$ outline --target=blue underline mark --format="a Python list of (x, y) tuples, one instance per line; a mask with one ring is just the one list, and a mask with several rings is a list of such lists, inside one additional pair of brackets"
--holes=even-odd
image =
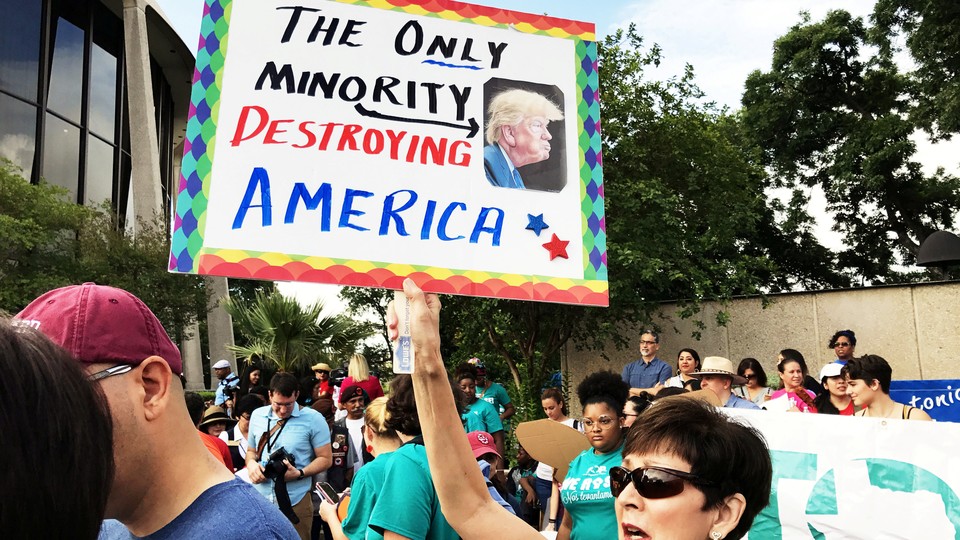
[(431, 64), (440, 66), (444, 67), (466, 69), (479, 70), (483, 69), (481, 67), (468, 65), (462, 65), (450, 64), (434, 60), (428, 60), (430, 59), (422, 61), (422, 63), (427, 64)]

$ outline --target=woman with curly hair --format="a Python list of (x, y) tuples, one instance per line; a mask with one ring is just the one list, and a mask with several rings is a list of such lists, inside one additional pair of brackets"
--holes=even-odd
[(630, 389), (620, 376), (610, 371), (601, 371), (588, 376), (577, 386), (577, 393), (583, 412), (582, 424), (591, 446), (571, 461), (568, 472), (560, 488), (560, 498), (566, 510), (557, 535), (557, 539), (588, 540), (603, 540), (617, 537), (618, 526), (614, 508), (614, 498), (609, 488), (608, 478), (609, 470), (620, 464), (622, 447), (625, 433), (623, 411)]

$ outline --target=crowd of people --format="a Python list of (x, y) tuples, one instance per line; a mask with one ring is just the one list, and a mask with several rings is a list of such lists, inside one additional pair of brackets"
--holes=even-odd
[[(516, 410), (503, 386), (488, 379), (483, 363), (474, 358), (448, 373), (439, 354), (439, 299), (406, 280), (404, 288), (411, 305), (411, 336), (417, 365), (413, 374), (392, 377), (388, 396), (362, 355), (354, 355), (341, 370), (320, 361), (306, 380), (279, 371), (262, 386), (263, 369), (249, 364), (238, 377), (226, 359), (213, 365), (219, 384), (212, 404), (182, 386), (180, 353), (148, 307), (127, 291), (88, 283), (54, 290), (35, 300), (11, 321), (0, 321), (0, 368), (15, 376), (0, 379), (0, 428), (13, 436), (11, 461), (22, 465), (2, 472), (0, 516), (10, 537), (151, 539), (211, 537), (317, 539), (403, 538), (416, 539), (530, 538), (589, 539), (668, 537), (699, 539), (741, 538), (770, 497), (772, 465), (763, 437), (746, 424), (718, 412), (717, 407), (928, 420), (925, 411), (896, 403), (889, 396), (891, 366), (878, 355), (855, 356), (856, 334), (846, 329), (830, 338), (838, 359), (822, 367), (819, 381), (811, 379), (802, 353), (786, 348), (778, 356), (779, 389), (770, 387), (760, 361), (745, 357), (735, 370), (729, 359), (682, 348), (675, 367), (657, 357), (660, 338), (653, 330), (641, 333), (640, 358), (618, 374), (606, 370), (588, 375), (575, 388), (582, 414), (571, 418), (566, 395), (558, 388), (544, 389), (540, 401), (545, 417), (584, 434), (590, 446), (568, 463), (561, 479), (557, 464), (539, 463), (520, 445), (514, 467), (508, 467), (506, 439)], [(45, 520), (41, 514), (55, 505), (63, 520)], [(397, 318), (391, 307), (387, 330), (396, 338)], [(24, 491), (27, 473), (42, 485)], [(56, 398), (57, 409), (43, 405)]]
[(622, 373), (622, 380), (630, 386), (629, 392), (636, 405), (649, 402), (656, 396), (675, 395), (678, 387), (682, 391), (709, 390), (717, 396), (722, 407), (794, 412), (923, 420), (932, 420), (922, 409), (895, 402), (889, 396), (892, 368), (884, 358), (871, 354), (855, 357), (856, 332), (846, 329), (835, 332), (827, 343), (828, 348), (834, 351), (836, 358), (822, 367), (817, 380), (811, 376), (803, 354), (796, 349), (786, 348), (778, 353), (776, 366), (780, 380), (777, 389), (769, 386), (766, 372), (757, 358), (743, 357), (735, 371), (732, 361), (724, 357), (710, 356), (701, 360), (696, 350), (685, 348), (678, 354), (676, 376), (671, 365), (657, 357), (660, 346), (660, 335), (655, 330), (642, 330), (640, 341), (641, 358), (626, 365)]

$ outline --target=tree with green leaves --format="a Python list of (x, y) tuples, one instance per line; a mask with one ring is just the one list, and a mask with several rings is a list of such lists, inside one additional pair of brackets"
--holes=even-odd
[(875, 6), (873, 15), (872, 42), (877, 43), (885, 55), (895, 51), (893, 43), (905, 41), (906, 49), (916, 64), (916, 68), (908, 74), (912, 81), (909, 91), (913, 106), (910, 118), (931, 135), (934, 140), (949, 139), (956, 133), (960, 132), (960, 5), (954, 0), (879, 0)]
[(22, 175), (22, 170), (7, 159), (0, 159), (0, 309), (16, 313), (39, 295), (54, 288), (73, 282), (79, 271), (76, 240), (77, 231), (81, 230), (89, 218), (90, 210), (67, 201), (67, 189), (42, 182), (38, 185), (32, 185)]
[(202, 278), (168, 273), (169, 244), (168, 229), (160, 216), (149, 222), (139, 223), (135, 234), (122, 225), (109, 206), (83, 207), (69, 201), (65, 189), (42, 182), (34, 186), (22, 177), (22, 171), (5, 159), (0, 164), (0, 309), (15, 313), (42, 293), (55, 288), (89, 281), (125, 289), (139, 297), (154, 311), (169, 334), (179, 340), (184, 337), (183, 330), (206, 311), (206, 294)]
[[(846, 248), (837, 255), (838, 270), (873, 283), (903, 279), (893, 267), (914, 262), (922, 241), (935, 230), (952, 228), (960, 205), (960, 180), (941, 169), (926, 175), (915, 158), (916, 144), (910, 137), (921, 128), (929, 126), (929, 105), (918, 105), (919, 80), (900, 71), (893, 58), (894, 49), (886, 32), (872, 31), (863, 20), (840, 10), (830, 12), (822, 21), (812, 22), (808, 16), (775, 42), (771, 70), (752, 73), (747, 79), (741, 116), (754, 143), (763, 149), (763, 163), (772, 171), (771, 186), (801, 190), (819, 185), (835, 220), (834, 230), (843, 234)], [(796, 194), (789, 207), (793, 214), (803, 216), (805, 199)]]
[(235, 320), (247, 344), (232, 346), (232, 350), (249, 362), (256, 358), (268, 363), (281, 372), (309, 371), (309, 366), (320, 359), (327, 360), (352, 354), (358, 347), (358, 343), (371, 335), (372, 331), (369, 325), (359, 324), (342, 315), (324, 316), (322, 301), (304, 308), (294, 299), (275, 292), (269, 293), (257, 292), (254, 299), (250, 302), (237, 298), (231, 298), (222, 305)]

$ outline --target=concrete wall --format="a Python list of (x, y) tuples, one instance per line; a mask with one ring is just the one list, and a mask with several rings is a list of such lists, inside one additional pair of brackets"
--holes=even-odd
[[(676, 304), (664, 304), (654, 325), (661, 329), (660, 358), (675, 366), (679, 348), (690, 347), (697, 350), (701, 357), (716, 355), (730, 358), (736, 366), (742, 358), (751, 356), (760, 360), (770, 380), (777, 381), (776, 356), (783, 348), (795, 348), (803, 354), (815, 378), (821, 366), (835, 359), (827, 344), (834, 331), (851, 328), (857, 335), (856, 354), (879, 354), (891, 363), (894, 379), (933, 379), (960, 378), (960, 363), (957, 358), (960, 340), (960, 283), (935, 283), (808, 293), (792, 293), (767, 297), (768, 304), (765, 309), (760, 298), (736, 298), (725, 307), (730, 321), (723, 327), (716, 325), (716, 315), (722, 307), (715, 303), (706, 303), (696, 319), (706, 324), (699, 340), (691, 336), (698, 329), (694, 320), (683, 320), (676, 316)], [(617, 351), (612, 344), (603, 351), (611, 360), (605, 360), (598, 351), (577, 351), (574, 342), (567, 345), (564, 360), (572, 380), (572, 389), (588, 374), (598, 370), (610, 369), (619, 373), (627, 363), (639, 358), (639, 335), (632, 335), (629, 349)]]

